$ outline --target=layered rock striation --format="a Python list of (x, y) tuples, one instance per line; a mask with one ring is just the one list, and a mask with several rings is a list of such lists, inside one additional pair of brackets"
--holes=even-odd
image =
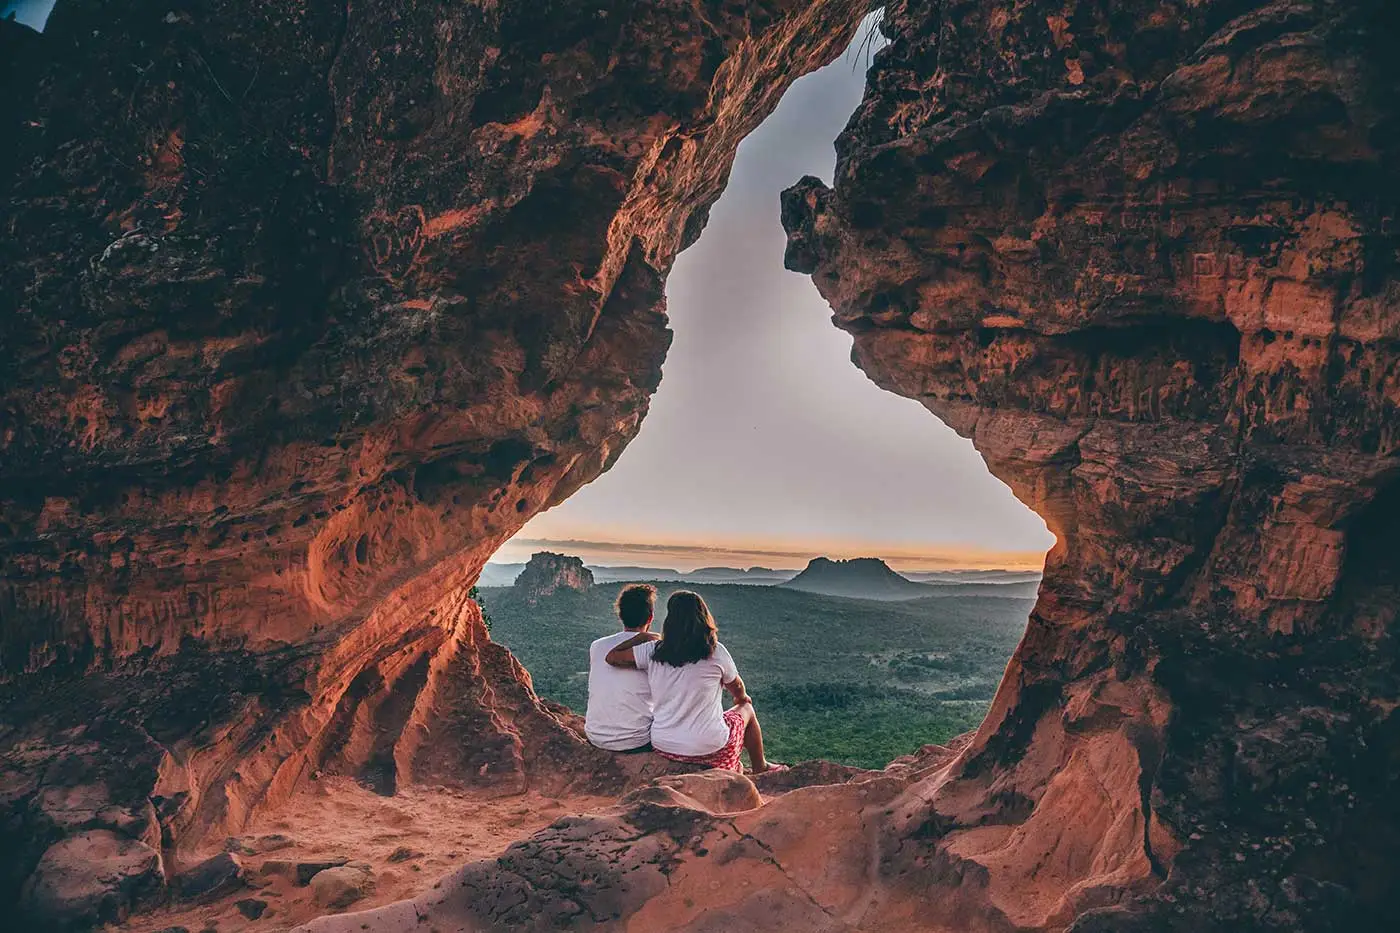
[[(0, 902), (12, 901), (47, 849), (75, 832), (108, 831), (164, 853), (164, 875), (179, 870), (180, 852), (210, 832), (233, 830), (319, 772), (350, 773), (388, 792), (404, 780), (467, 782), (509, 791), (528, 782), (607, 783), (611, 765), (590, 755), (561, 712), (540, 703), (509, 653), (490, 643), (468, 590), (492, 551), (537, 512), (569, 495), (608, 466), (638, 430), (669, 342), (661, 283), (677, 251), (700, 234), (740, 139), (773, 108), (786, 85), (844, 49), (864, 8), (853, 0), (777, 0), (751, 3), (182, 5), (139, 9), (75, 0), (55, 9), (42, 36), (0, 21), (0, 59), (7, 83), (0, 135), (0, 606), (0, 812), (4, 812)], [(87, 919), (112, 919), (128, 907), (121, 899), (96, 906)]]
[(1041, 514), (1058, 537), (1028, 631), (976, 742), (947, 775), (910, 791), (891, 815), (880, 872), (929, 913), (963, 929), (1383, 929), (1398, 922), (1394, 899), (1375, 879), (1400, 872), (1396, 625), (1400, 577), (1400, 341), (1400, 70), (1389, 48), (1400, 34), (1396, 6), (1381, 2), (993, 2), (908, 0), (885, 8), (890, 46), (875, 60), (864, 101), (841, 138), (834, 187), (806, 178), (782, 198), (790, 267), (809, 273), (854, 341), (854, 361), (881, 386), (919, 401), (977, 445), (992, 471)]
[[(697, 236), (738, 144), (791, 80), (844, 48), (864, 5), (840, 0), (683, 3), (117, 8), (76, 0), (58, 5), (42, 38), (0, 22), (0, 66), (13, 90), (0, 112), (0, 344), (0, 808), (4, 837), (0, 897), (75, 923), (115, 919), (185, 867), (185, 851), (330, 770), (390, 792), (403, 781), (467, 782), (502, 789), (620, 785), (612, 758), (592, 754), (485, 630), (468, 589), (498, 543), (606, 468), (638, 428), (668, 343), (660, 288), (674, 253)], [(651, 786), (610, 814), (567, 821), (420, 899), (346, 922), (345, 929), (415, 930), (424, 916), (469, 927), (877, 931), (1393, 929), (1400, 787), (1396, 622), (1399, 551), (1397, 185), (1400, 14), (1385, 0), (898, 1), (889, 5), (865, 100), (841, 140), (834, 186), (806, 179), (783, 197), (791, 267), (811, 273), (872, 379), (923, 404), (966, 436), (1057, 534), (1036, 611), (986, 723), (965, 750), (937, 750), (874, 775), (831, 774), (759, 807), (744, 785), (710, 801), (702, 786)]]

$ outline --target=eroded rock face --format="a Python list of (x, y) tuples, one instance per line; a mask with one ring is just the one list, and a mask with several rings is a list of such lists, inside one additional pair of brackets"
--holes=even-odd
[[(74, 0), (55, 10), (42, 37), (0, 22), (0, 60), (7, 84), (0, 129), (0, 346), (0, 679), (5, 686), (0, 757), (4, 836), (0, 902), (12, 899), (47, 847), (73, 831), (103, 829), (178, 850), (212, 829), (231, 830), (320, 771), (353, 774), (389, 793), (400, 780), (459, 781), (512, 791), (531, 781), (594, 786), (619, 777), (570, 730), (565, 712), (538, 702), (521, 667), (489, 640), (468, 591), (485, 559), (524, 522), (604, 470), (637, 431), (669, 341), (661, 283), (677, 251), (699, 234), (740, 139), (772, 109), (787, 84), (843, 50), (863, 9), (856, 0), (776, 0), (748, 3), (269, 4), (182, 4), (138, 9)], [(75, 785), (92, 798), (75, 807), (64, 798)]]
[[(810, 273), (855, 341), (854, 361), (885, 387), (918, 400), (974, 441), (992, 467), (1057, 533), (1037, 607), (987, 721), (966, 749), (791, 793), (733, 817), (653, 794), (612, 816), (652, 850), (599, 846), (555, 861), (523, 849), (508, 863), (467, 868), (460, 890), (363, 917), (374, 930), (420, 915), (481, 930), (497, 919), (486, 893), (532, 881), (538, 909), (627, 929), (881, 931), (1335, 931), (1396, 929), (1400, 918), (1386, 879), (1400, 875), (1400, 701), (1395, 618), (1400, 606), (1400, 459), (1396, 458), (1400, 320), (1396, 212), (1400, 191), (1400, 63), (1391, 50), (1400, 22), (1394, 3), (1121, 1), (1114, 4), (929, 0), (886, 7), (891, 46), (875, 60), (865, 100), (842, 138), (834, 188), (807, 178), (783, 197), (791, 267)], [(665, 870), (665, 889), (623, 884)], [(562, 825), (534, 841), (566, 844)], [(570, 883), (587, 866), (597, 887)]]
[(100, 922), (121, 922), (142, 898), (155, 896), (162, 886), (161, 859), (158, 851), (135, 839), (101, 829), (83, 832), (66, 838), (49, 849), (25, 886), (21, 902), (25, 914), (39, 920), (44, 929), (59, 930), (85, 928)]
[[(660, 283), (676, 251), (698, 233), (737, 143), (796, 75), (837, 54), (861, 10), (848, 2), (413, 5), (127, 9), (77, 0), (60, 4), (42, 41), (0, 23), (0, 68), (20, 76), (0, 130), (7, 187), (0, 244), (0, 666), (9, 682), (0, 756), (7, 893), (57, 844), (101, 832), (179, 872), (181, 843), (241, 822), (321, 769), (354, 774), (387, 791), (403, 780), (473, 781), (509, 792), (546, 776), (563, 788), (620, 781), (485, 633), (467, 588), (500, 540), (603, 469), (637, 430), (667, 345)], [(873, 379), (924, 404), (967, 436), (1059, 535), (1032, 623), (987, 722), (974, 742), (841, 783), (802, 787), (753, 810), (745, 787), (711, 802), (659, 785), (612, 812), (564, 821), (421, 899), (315, 929), (415, 930), (423, 920), (555, 930), (568, 925), (687, 931), (1345, 930), (1394, 928), (1400, 788), (1396, 646), (1400, 466), (1397, 462), (1397, 12), (1386, 0), (1067, 0), (894, 2), (866, 100), (844, 136), (834, 188), (806, 180), (784, 198), (792, 266), (812, 273)]]
[(947, 775), (916, 786), (895, 810), (881, 869), (937, 919), (984, 928), (1348, 930), (1394, 927), (1398, 908), (1375, 878), (1400, 873), (1396, 626), (1400, 522), (1400, 256), (1400, 68), (1391, 48), (1400, 31), (1395, 4), (1379, 2), (993, 2), (949, 0), (891, 4), (885, 20), (893, 41), (872, 69), (866, 98), (842, 138), (834, 189), (808, 178), (783, 196), (789, 266), (809, 273), (855, 340), (854, 361), (883, 387), (918, 400), (974, 442), (992, 467), (1058, 534), (1031, 624), (978, 740)]
[(547, 552), (536, 552), (532, 557), (515, 581), (514, 586), (525, 594), (525, 599), (531, 603), (555, 593), (562, 589), (586, 593), (594, 584), (593, 575), (584, 565), (580, 558)]

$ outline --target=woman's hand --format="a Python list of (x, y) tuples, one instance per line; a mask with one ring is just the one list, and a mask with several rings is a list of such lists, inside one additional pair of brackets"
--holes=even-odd
[(657, 640), (661, 637), (650, 631), (644, 631), (637, 633), (627, 640), (610, 650), (605, 657), (605, 662), (612, 666), (627, 668), (637, 668), (632, 651), (635, 646), (648, 642)]

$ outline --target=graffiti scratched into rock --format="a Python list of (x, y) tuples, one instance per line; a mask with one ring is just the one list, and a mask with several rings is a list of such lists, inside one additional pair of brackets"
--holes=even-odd
[(422, 206), (408, 205), (392, 213), (376, 212), (366, 218), (366, 249), (371, 266), (392, 284), (401, 285), (417, 263), (425, 241), (424, 230), (426, 219)]

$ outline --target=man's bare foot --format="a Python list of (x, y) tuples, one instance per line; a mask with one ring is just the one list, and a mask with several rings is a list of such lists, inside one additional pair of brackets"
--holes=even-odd
[(766, 762), (760, 767), (756, 767), (752, 769), (751, 774), (756, 775), (772, 772), (780, 772), (789, 770), (789, 766), (783, 764), (772, 762)]

